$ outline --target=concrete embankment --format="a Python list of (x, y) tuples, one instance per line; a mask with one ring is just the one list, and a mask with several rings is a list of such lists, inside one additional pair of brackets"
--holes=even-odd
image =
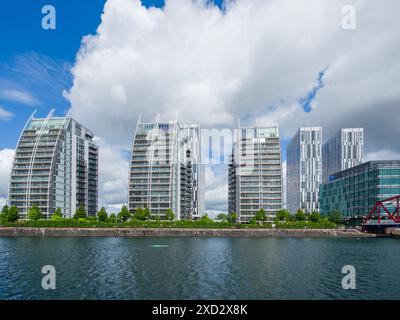
[(400, 237), (400, 228), (386, 228), (385, 230), (385, 234), (388, 235), (390, 235), (396, 237)]
[(278, 237), (285, 237), (304, 238), (309, 237), (313, 238), (324, 237), (375, 237), (375, 235), (363, 233), (356, 230), (328, 229), (188, 229), (183, 228), (179, 229), (170, 229), (134, 228), (36, 228), (14, 227), (0, 227), (0, 237), (36, 236), (55, 237), (130, 237), (134, 238), (145, 237), (265, 237), (269, 238)]

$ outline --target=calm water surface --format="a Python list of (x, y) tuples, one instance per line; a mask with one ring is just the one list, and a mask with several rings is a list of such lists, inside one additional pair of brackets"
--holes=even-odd
[[(400, 239), (295, 239), (237, 238), (149, 238), (135, 239), (113, 238), (0, 238), (0, 299), (228, 299), (400, 299)], [(53, 265), (57, 272), (57, 290), (46, 291), (41, 288), (41, 268), (45, 265)], [(357, 271), (357, 290), (343, 290), (341, 286), (341, 270), (344, 265), (353, 265)]]

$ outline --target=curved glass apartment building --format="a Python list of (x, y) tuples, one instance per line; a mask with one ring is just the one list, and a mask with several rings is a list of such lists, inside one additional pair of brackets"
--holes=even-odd
[(235, 138), (232, 155), (229, 166), (228, 199), (228, 207), (229, 213), (235, 212), (237, 215), (237, 221), (241, 223), (249, 222), (255, 215), (258, 210), (264, 209), (269, 220), (273, 219), (278, 211), (282, 208), (282, 171), (281, 154), (278, 125), (271, 127), (267, 127), (259, 126), (247, 128), (239, 128)]
[(26, 218), (29, 208), (35, 204), (41, 209), (43, 215), (48, 219), (59, 207), (65, 217), (72, 217), (78, 207), (83, 206), (89, 215), (95, 215), (97, 211), (98, 195), (98, 146), (93, 142), (94, 134), (68, 116), (64, 117), (53, 117), (53, 111), (45, 118), (30, 118), (22, 132), (17, 146), (10, 176), (8, 202), (10, 206), (16, 206), (19, 210), (21, 218)]
[(181, 125), (177, 121), (161, 122), (157, 120), (151, 123), (143, 123), (139, 119), (133, 141), (130, 168), (128, 205), (130, 213), (139, 208), (148, 208), (153, 216), (162, 218), (168, 209), (172, 209), (177, 220), (184, 219), (197, 219), (204, 214), (204, 168), (201, 164), (200, 141), (200, 127), (196, 125)]

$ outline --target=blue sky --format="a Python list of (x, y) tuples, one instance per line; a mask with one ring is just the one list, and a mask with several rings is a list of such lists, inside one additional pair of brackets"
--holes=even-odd
[[(0, 108), (13, 114), (9, 120), (0, 120), (0, 150), (4, 148), (14, 148), (20, 132), (33, 110), (37, 110), (36, 116), (45, 116), (52, 107), (56, 108), (56, 115), (63, 115), (69, 107), (68, 101), (63, 98), (63, 91), (71, 87), (72, 79), (69, 70), (73, 64), (81, 43), (82, 37), (88, 34), (94, 34), (101, 21), (101, 16), (106, 0), (92, 0), (88, 1), (74, 0), (15, 0), (11, 1), (2, 1), (0, 15)], [(41, 12), (43, 6), (51, 4), (56, 8), (57, 25), (56, 30), (44, 30), (41, 26), (41, 22), (44, 15)], [(164, 6), (164, 0), (141, 0), (146, 7), (160, 7)], [(222, 0), (215, 0), (216, 4), (220, 6)]]

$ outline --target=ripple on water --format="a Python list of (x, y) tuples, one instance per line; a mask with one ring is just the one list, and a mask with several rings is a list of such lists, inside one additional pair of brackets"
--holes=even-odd
[[(0, 238), (0, 299), (372, 299), (400, 299), (400, 276), (395, 271), (400, 263), (400, 242), (393, 239), (274, 239), (244, 238), (240, 239), (206, 238), (163, 238), (155, 240), (151, 238), (137, 239), (111, 238)], [(41, 267), (48, 264), (55, 265), (57, 273), (57, 289), (53, 292), (41, 289)], [(357, 290), (345, 290), (341, 289), (342, 267), (348, 264), (355, 266), (357, 273)]]

